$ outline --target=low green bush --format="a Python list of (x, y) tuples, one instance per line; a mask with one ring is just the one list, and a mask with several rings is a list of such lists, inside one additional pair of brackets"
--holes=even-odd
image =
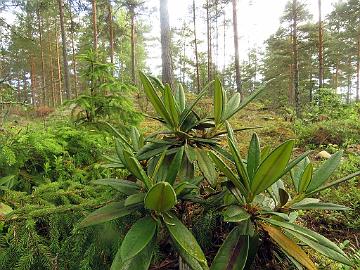
[(349, 119), (344, 119), (342, 120), (328, 120), (314, 123), (306, 124), (302, 123), (298, 123), (296, 128), (296, 132), (300, 140), (300, 144), (305, 145), (311, 145), (317, 147), (324, 145), (335, 144), (341, 146), (347, 146), (356, 143), (360, 141), (360, 122)]
[(71, 125), (65, 125), (61, 124), (54, 124), (46, 128), (38, 127), (23, 129), (7, 129), (2, 133), (0, 133), (0, 178), (9, 175), (14, 175), (17, 183), (14, 187), (17, 190), (31, 192), (33, 186), (37, 186), (42, 183), (72, 179), (75, 181), (84, 181), (100, 177), (106, 175), (108, 169), (105, 169), (96, 164), (101, 160), (103, 153), (107, 152), (111, 143), (107, 135), (96, 132), (85, 127), (75, 127)]
[(77, 231), (73, 230), (77, 223), (89, 212), (108, 201), (114, 195), (104, 188), (85, 185), (70, 181), (55, 182), (42, 185), (30, 194), (9, 190), (2, 196), (1, 201), (13, 208), (11, 215), (2, 225), (0, 232), (0, 269), (15, 269), (19, 270), (28, 269), (40, 270), (53, 269), (85, 270), (108, 269), (110, 266), (122, 237), (124, 236), (128, 223), (131, 223), (131, 217), (104, 225), (95, 226), (85, 230)]

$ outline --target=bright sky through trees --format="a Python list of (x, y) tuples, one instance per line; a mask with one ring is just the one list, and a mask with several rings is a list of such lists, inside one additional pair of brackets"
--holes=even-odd
[[(254, 47), (258, 47), (262, 49), (262, 43), (272, 34), (278, 29), (280, 22), (280, 18), (284, 11), (287, 0), (239, 0), (238, 5), (238, 20), (240, 39), (240, 59), (246, 58), (249, 50)], [(192, 0), (170, 0), (169, 5), (170, 23), (171, 27), (181, 27), (183, 22), (191, 17), (191, 13), (190, 9), (192, 4)], [(226, 59), (220, 57), (218, 66), (222, 66), (224, 61), (228, 63), (233, 60), (233, 38), (230, 31), (227, 31), (226, 54)], [(161, 63), (160, 50), (151, 50), (150, 57), (148, 63), (152, 70), (159, 72)], [(157, 36), (160, 31), (159, 14), (156, 12), (150, 19), (153, 21), (152, 26), (152, 35)], [(313, 21), (317, 21), (317, 13), (318, 11), (317, 0), (306, 0), (310, 13), (313, 14)], [(325, 0), (322, 4), (322, 13), (324, 18), (332, 9), (332, 5), (339, 0)], [(198, 24), (198, 31), (204, 38), (206, 34), (206, 24)], [(156, 7), (158, 10), (159, 0), (148, 0), (147, 7)], [(227, 19), (231, 19), (231, 5), (227, 5), (226, 14)], [(219, 56), (223, 55), (223, 49), (222, 42), (219, 43)], [(200, 44), (200, 50), (206, 50), (206, 43)], [(160, 46), (159, 42), (155, 40), (154, 46)], [(220, 28), (219, 35), (221, 36), (224, 34)], [(219, 28), (223, 26), (220, 18)]]

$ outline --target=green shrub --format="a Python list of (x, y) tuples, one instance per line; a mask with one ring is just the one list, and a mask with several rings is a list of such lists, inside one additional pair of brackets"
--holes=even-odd
[(80, 96), (66, 103), (73, 105), (72, 113), (76, 123), (95, 122), (98, 120), (106, 118), (114, 118), (118, 121), (124, 124), (136, 124), (141, 120), (141, 115), (135, 111), (133, 103), (129, 94), (133, 89), (132, 87), (121, 82), (113, 76), (113, 66), (99, 59), (105, 59), (105, 57), (99, 53), (90, 51), (85, 54), (79, 55), (83, 81), (85, 88)]
[(298, 123), (296, 129), (301, 144), (305, 145), (309, 144), (318, 147), (324, 145), (335, 144), (341, 146), (347, 146), (356, 143), (360, 141), (360, 125), (359, 121), (355, 121), (351, 119), (344, 119), (342, 120), (329, 120), (308, 124)]
[(16, 189), (31, 192), (32, 187), (40, 185), (41, 183), (71, 179), (75, 181), (84, 181), (104, 176), (109, 170), (101, 167), (96, 164), (102, 159), (102, 154), (107, 152), (111, 142), (106, 134), (102, 134), (83, 127), (64, 126), (64, 122), (60, 124), (55, 124), (46, 128), (39, 127), (23, 130), (7, 130), (4, 134), (0, 134), (0, 176), (15, 175), (17, 180)]
[(9, 205), (14, 209), (3, 225), (2, 232), (0, 229), (0, 269), (42, 269), (67, 269), (72, 270), (85, 269), (97, 270), (109, 268), (114, 255), (126, 229), (126, 224), (132, 220), (126, 219), (108, 224), (96, 226), (86, 230), (78, 231), (73, 231), (73, 229), (86, 213), (98, 207), (114, 196), (103, 188), (95, 187), (77, 183), (71, 181), (56, 182), (42, 185), (30, 195), (23, 192), (6, 191), (2, 198), (3, 202)]

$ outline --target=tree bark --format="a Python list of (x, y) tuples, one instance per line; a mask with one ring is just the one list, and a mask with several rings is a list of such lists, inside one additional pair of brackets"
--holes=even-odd
[(321, 0), (318, 0), (318, 13), (319, 17), (318, 26), (319, 45), (318, 52), (319, 70), (319, 88), (320, 90), (323, 86), (324, 73), (323, 58), (323, 33), (321, 9)]
[(360, 34), (359, 32), (357, 43), (357, 59), (356, 76), (357, 80), (356, 85), (356, 101), (359, 102), (360, 100), (359, 94), (360, 82)]
[(226, 58), (226, 15), (225, 10), (224, 8), (223, 21), (223, 51), (224, 49), (223, 54), (224, 52), (223, 59), (223, 72), (225, 72), (226, 66), (225, 60)]
[(135, 85), (136, 83), (136, 71), (135, 73), (136, 67), (136, 61), (135, 42), (136, 44), (135, 35), (135, 11), (133, 6), (130, 6), (129, 13), (130, 13), (131, 27), (131, 71), (132, 81)]
[(23, 99), (24, 103), (27, 103), (28, 101), (28, 96), (27, 81), (26, 72), (24, 69), (23, 74)]
[(49, 102), (52, 107), (55, 107), (56, 103), (55, 102), (55, 85), (54, 72), (53, 57), (52, 44), (51, 46), (50, 36), (49, 39), (49, 52), (50, 70), (50, 77), (51, 91), (50, 96), (51, 94), (51, 102)]
[(292, 29), (292, 40), (293, 62), (293, 82), (294, 96), (296, 116), (300, 118), (300, 109), (299, 88), (299, 71), (298, 54), (297, 33), (297, 25), (298, 21), (297, 14), (297, 0), (293, 0), (292, 5), (293, 20)]
[(207, 73), (208, 81), (209, 83), (212, 79), (212, 39), (211, 35), (212, 35), (211, 31), (210, 12), (210, 5), (209, 0), (206, 0), (206, 13), (207, 31)]
[(30, 57), (30, 72), (31, 90), (31, 95), (33, 107), (34, 105), (35, 107), (37, 102), (36, 97), (36, 85), (35, 66), (35, 62), (33, 54), (31, 54)]
[(63, 104), (63, 100), (62, 79), (61, 69), (60, 60), (60, 52), (59, 48), (58, 39), (57, 24), (55, 20), (55, 28), (56, 46), (57, 63), (58, 79), (58, 95), (57, 102), (61, 105)]
[(163, 83), (168, 83), (173, 90), (174, 83), (172, 67), (171, 54), (171, 37), (169, 21), (168, 6), (168, 0), (160, 0), (160, 17), (161, 39), (162, 62), (162, 79)]
[(241, 80), (240, 68), (239, 57), (239, 51), (238, 36), (237, 17), (237, 0), (232, 0), (233, 14), (233, 25), (234, 37), (235, 57), (235, 66), (236, 78), (236, 82), (237, 92), (239, 92), (241, 97), (241, 101), (243, 98), (243, 94)]
[(109, 0), (108, 5), (108, 16), (109, 34), (110, 52), (110, 60), (113, 65), (114, 63), (114, 34), (113, 23), (113, 19), (112, 8), (111, 1)]
[(39, 38), (40, 44), (41, 62), (41, 83), (42, 105), (45, 106), (46, 104), (46, 80), (45, 71), (44, 54), (43, 37), (42, 39), (43, 32), (42, 25), (42, 21), (40, 13), (40, 12), (39, 8), (37, 11), (38, 23)]
[(196, 9), (195, 0), (193, 0), (193, 22), (194, 40), (195, 58), (196, 77), (196, 85), (197, 93), (200, 93), (200, 82), (199, 67), (198, 54), (197, 39), (196, 22)]
[(97, 8), (96, 0), (92, 0), (92, 14), (93, 38), (93, 46), (94, 52), (96, 52), (98, 47), (98, 41), (97, 24), (97, 12), (96, 8)]
[(76, 58), (74, 37), (75, 33), (74, 25), (73, 16), (71, 5), (71, 0), (68, 1), (70, 9), (69, 15), (70, 13), (71, 29), (71, 38), (72, 56), (72, 64), (74, 80), (73, 88), (76, 99), (78, 96), (78, 82), (77, 69), (77, 65)]
[(67, 100), (71, 98), (71, 90), (69, 78), (69, 72), (67, 56), (67, 52), (66, 33), (64, 21), (64, 4), (63, 0), (58, 0), (60, 17), (60, 23), (61, 31), (62, 43), (63, 63), (64, 69), (63, 67), (64, 73), (64, 90), (66, 93)]

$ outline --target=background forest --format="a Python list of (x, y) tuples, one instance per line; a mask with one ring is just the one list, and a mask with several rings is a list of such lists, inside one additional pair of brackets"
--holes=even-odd
[[(169, 226), (179, 219), (194, 236), (194, 239), (211, 269), (358, 269), (360, 267), (359, 171), (360, 171), (360, 0), (336, 0), (325, 16), (322, 7), (326, 1), (291, 0), (286, 3), (276, 30), (262, 44), (252, 45), (244, 37), (241, 23), (242, 10), (239, 8), (244, 1), (250, 5), (261, 0), (189, 0), (175, 4), (167, 0), (0, 0), (0, 269), (208, 269), (197, 256), (186, 253), (186, 248)], [(235, 187), (229, 187), (230, 178), (251, 179), (251, 149), (266, 157), (294, 138), (293, 159), (309, 154), (308, 159), (294, 168), (284, 167), (282, 179), (273, 177), (271, 188), (281, 190), (271, 194), (270, 186), (263, 190), (277, 203), (272, 212), (257, 210), (267, 199), (243, 195), (247, 203), (257, 206), (245, 218), (255, 223), (261, 240), (256, 248), (258, 255), (250, 256), (250, 247), (240, 268), (241, 261), (231, 262), (229, 268), (222, 268), (218, 253), (231, 261), (220, 246), (240, 230), (238, 224), (244, 221), (242, 210), (232, 217), (226, 204)], [(150, 216), (158, 222), (154, 225), (157, 233), (138, 252), (144, 256), (147, 247), (153, 245), (148, 266), (119, 262), (118, 251), (126, 244), (127, 231)], [(274, 232), (257, 215), (301, 225), (327, 237), (338, 246), (325, 245), (298, 238), (279, 225), (287, 240), (295, 238), (304, 247), (304, 255), (294, 247), (295, 257), (279, 244), (279, 231)], [(174, 178), (171, 189), (180, 203), (171, 206), (176, 219), (159, 206), (151, 208), (144, 194), (129, 194), (117, 184), (121, 178), (129, 185), (125, 189), (140, 189), (147, 196), (163, 183), (162, 174)], [(152, 209), (151, 216), (142, 210), (122, 217), (118, 212), (97, 225), (89, 214), (121, 200), (136, 204), (145, 200), (145, 209)], [(330, 188), (308, 190), (323, 165), (329, 174), (322, 183)], [(186, 15), (172, 25), (171, 5), (186, 5)], [(305, 206), (289, 207), (292, 198), (306, 200)], [(320, 189), (316, 199), (302, 197)], [(314, 15), (308, 10), (316, 1), (317, 13)], [(239, 166), (248, 166), (245, 177)], [(240, 235), (234, 249), (240, 250)], [(229, 177), (226, 164), (234, 171)], [(285, 191), (287, 204), (280, 193)], [(302, 180), (309, 186), (300, 188)], [(179, 168), (173, 161), (180, 158)], [(287, 189), (296, 182), (295, 190)], [(167, 228), (171, 236), (163, 236)], [(147, 177), (156, 183), (147, 184)], [(175, 176), (165, 172), (175, 170)]]

